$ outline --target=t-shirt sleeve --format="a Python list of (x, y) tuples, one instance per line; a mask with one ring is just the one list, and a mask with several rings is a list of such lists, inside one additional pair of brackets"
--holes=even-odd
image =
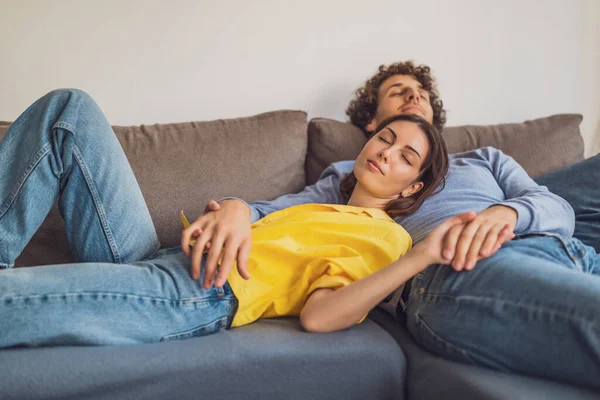
[[(331, 275), (327, 274), (321, 276), (313, 282), (313, 283), (309, 288), (307, 298), (316, 290), (326, 288), (330, 289), (337, 290), (350, 284), (354, 282), (354, 280), (348, 276), (343, 274), (337, 275)], [(357, 325), (358, 324), (362, 323), (367, 316), (367, 313), (357, 321)]]

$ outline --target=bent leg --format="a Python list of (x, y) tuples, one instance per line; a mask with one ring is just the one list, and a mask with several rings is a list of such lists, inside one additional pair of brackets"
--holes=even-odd
[(127, 159), (115, 135), (98, 106), (87, 94), (78, 90), (56, 90), (35, 102), (13, 123), (0, 144), (0, 240), (0, 267), (10, 267), (42, 223), (55, 200), (59, 196), (59, 209), (65, 221), (67, 238), (76, 261), (83, 262), (91, 261), (98, 262), (123, 263), (141, 260), (159, 249), (158, 239), (147, 207)]
[(408, 329), (418, 342), (433, 353), (456, 361), (484, 366), (498, 370), (532, 375), (600, 389), (600, 277), (582, 269), (582, 264), (576, 255), (565, 252), (564, 243), (554, 238), (539, 237), (511, 241), (490, 258), (480, 261), (474, 270), (469, 272), (455, 272), (450, 267), (441, 265), (432, 266), (414, 279), (409, 299), (407, 313)]
[(207, 335), (229, 327), (237, 306), (237, 301), (228, 284), (223, 288), (202, 289), (202, 280), (194, 281), (188, 276), (189, 260), (178, 248), (156, 252), (156, 258), (131, 264), (85, 263), (9, 269), (0, 271), (0, 347), (24, 345), (117, 345), (147, 343)]

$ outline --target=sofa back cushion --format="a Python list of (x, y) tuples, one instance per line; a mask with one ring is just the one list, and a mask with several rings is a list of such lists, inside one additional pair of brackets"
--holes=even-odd
[[(584, 146), (579, 127), (583, 117), (578, 114), (561, 114), (519, 123), (502, 124), (482, 126), (461, 126), (445, 128), (443, 134), (451, 154), (487, 146), (493, 146), (512, 156), (533, 177), (556, 170), (583, 159), (584, 155)], [(308, 185), (314, 183), (325, 168), (335, 161), (355, 159), (367, 139), (361, 130), (353, 125), (326, 118), (316, 118), (310, 121), (308, 129), (309, 140), (306, 161), (306, 172)]]
[[(276, 111), (245, 118), (199, 122), (122, 127), (117, 125), (113, 128), (126, 153), (146, 201), (163, 248), (178, 246), (181, 230), (178, 213), (183, 209), (190, 220), (199, 216), (208, 200), (229, 196), (236, 196), (249, 201), (274, 198), (283, 194), (300, 191), (304, 186), (306, 181), (304, 168), (307, 145), (307, 114), (300, 111)], [(37, 265), (72, 261), (64, 233), (64, 225), (55, 204), (48, 217), (18, 260), (16, 265)], [(8, 127), (8, 123), (0, 124), (0, 140)]]

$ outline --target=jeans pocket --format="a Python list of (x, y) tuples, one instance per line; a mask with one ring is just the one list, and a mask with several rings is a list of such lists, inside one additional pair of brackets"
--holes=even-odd
[(211, 323), (201, 325), (193, 328), (163, 336), (160, 340), (162, 342), (176, 340), (182, 340), (191, 338), (195, 337), (206, 336), (224, 330), (227, 326), (227, 317), (223, 317), (210, 322)]
[(450, 341), (442, 336), (441, 332), (436, 332), (432, 326), (426, 322), (425, 317), (418, 312), (412, 315), (411, 321), (408, 328), (412, 335), (419, 344), (432, 353), (447, 359), (467, 364), (473, 365), (477, 364), (467, 351), (462, 348), (457, 344)]

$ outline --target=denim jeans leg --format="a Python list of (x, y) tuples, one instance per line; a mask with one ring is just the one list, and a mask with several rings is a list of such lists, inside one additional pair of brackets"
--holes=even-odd
[(10, 267), (46, 217), (54, 201), (59, 197), (59, 209), (65, 221), (67, 238), (76, 261), (123, 263), (141, 260), (159, 249), (159, 242), (148, 209), (124, 152), (111, 127), (95, 102), (84, 92), (77, 90), (56, 90), (36, 101), (13, 123), (0, 144), (0, 244), (0, 267)]
[[(81, 263), (7, 269), (0, 271), (0, 348), (22, 345), (124, 345), (176, 340), (212, 334), (229, 327), (237, 308), (237, 301), (228, 284), (221, 288), (202, 289), (202, 280), (194, 281), (189, 276), (189, 259), (178, 248), (158, 251), (149, 259), (129, 264)], [(204, 272), (204, 260), (202, 266), (202, 276)]]
[(552, 237), (537, 237), (511, 241), (490, 258), (480, 261), (472, 272), (456, 272), (446, 265), (433, 265), (414, 278), (407, 309), (407, 326), (412, 335), (423, 347), (436, 354), (456, 361), (592, 387), (600, 388), (600, 277), (592, 274), (591, 269), (586, 267), (586, 262), (595, 255), (578, 252), (578, 245), (565, 248), (573, 239), (559, 239)]

